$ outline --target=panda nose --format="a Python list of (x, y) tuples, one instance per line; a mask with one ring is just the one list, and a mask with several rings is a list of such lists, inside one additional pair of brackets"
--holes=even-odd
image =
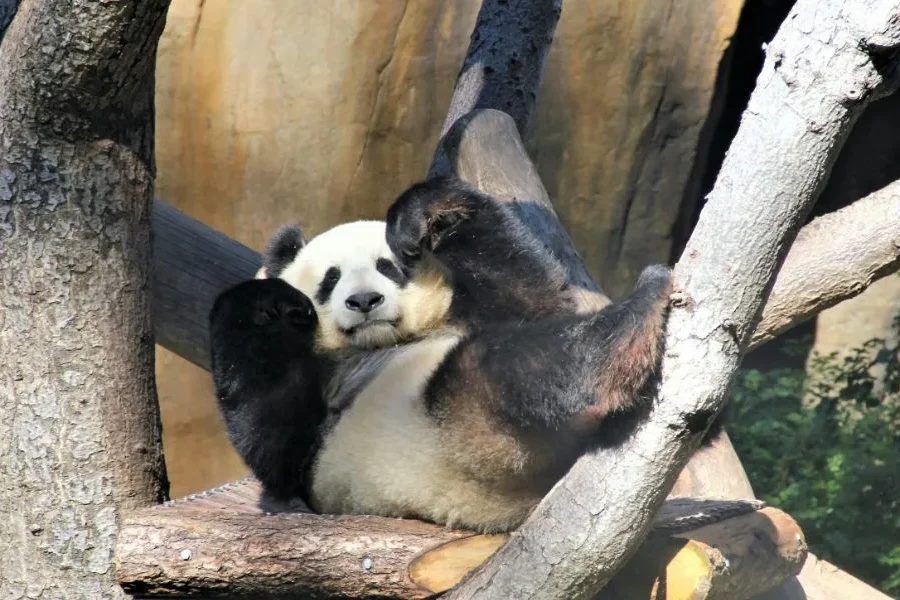
[(367, 292), (354, 294), (348, 297), (345, 302), (346, 307), (354, 312), (368, 313), (383, 303), (384, 299), (383, 295), (377, 292)]

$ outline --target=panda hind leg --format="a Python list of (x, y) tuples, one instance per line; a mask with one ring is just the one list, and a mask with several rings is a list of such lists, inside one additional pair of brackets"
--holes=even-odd
[(493, 452), (498, 464), (506, 464), (524, 474), (521, 467), (537, 456), (568, 449), (586, 436), (610, 416), (641, 406), (648, 387), (656, 378), (662, 354), (666, 320), (671, 292), (671, 271), (665, 266), (650, 266), (642, 274), (631, 296), (598, 312), (586, 315), (563, 315), (522, 323), (511, 323), (485, 328), (459, 343), (430, 380), (425, 395), (427, 409), (443, 426), (471, 448), (477, 443)]

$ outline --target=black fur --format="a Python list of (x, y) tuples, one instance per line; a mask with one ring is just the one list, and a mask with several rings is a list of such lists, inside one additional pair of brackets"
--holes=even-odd
[(435, 408), (457, 394), (464, 393), (467, 378), (474, 387), (483, 389), (483, 399), (493, 399), (492, 407), (504, 422), (523, 429), (534, 428), (564, 431), (585, 411), (592, 408), (597, 413), (589, 420), (598, 423), (609, 414), (634, 408), (657, 369), (661, 353), (660, 329), (650, 328), (644, 331), (637, 325), (664, 311), (670, 284), (669, 270), (651, 266), (645, 273), (644, 280), (630, 297), (593, 315), (561, 315), (528, 322), (491, 324), (464, 340), (454, 351), (453, 360), (446, 360), (431, 381), (426, 393), (428, 405)]
[(661, 353), (663, 328), (671, 286), (670, 269), (659, 265), (646, 268), (633, 295), (592, 315), (577, 315), (562, 267), (499, 202), (472, 189), (456, 179), (437, 178), (415, 185), (400, 196), (387, 213), (387, 242), (411, 272), (429, 252), (451, 274), (454, 293), (451, 315), (474, 330), (470, 336), (457, 346), (428, 383), (425, 400), (434, 415), (444, 419), (461, 396), (468, 395), (489, 406), (499, 426), (511, 426), (519, 430), (543, 430), (545, 439), (570, 435), (574, 427), (601, 423), (609, 414), (635, 409), (657, 370)]
[(316, 300), (323, 305), (328, 302), (335, 287), (339, 281), (341, 276), (341, 269), (332, 265), (326, 272), (322, 280), (319, 284), (316, 294)]
[(294, 259), (306, 243), (302, 230), (298, 225), (284, 225), (274, 234), (265, 247), (263, 254), (263, 264), (268, 278), (278, 277), (281, 273)]
[(387, 214), (387, 242), (409, 274), (419, 267), (427, 255), (433, 255), (449, 278), (454, 291), (451, 313), (453, 318), (472, 328), (492, 322), (514, 322), (574, 312), (576, 307), (567, 290), (565, 270), (506, 208), (494, 199), (475, 190), (457, 179), (441, 177), (427, 180), (410, 187), (390, 207)]
[(223, 292), (216, 300), (210, 315), (212, 369), (217, 396), (233, 445), (257, 477), (272, 500), (283, 502), (299, 497), (305, 500), (310, 466), (319, 444), (319, 425), (325, 418), (326, 411), (322, 391), (330, 366), (328, 360), (314, 353), (313, 343), (317, 319), (312, 303), (306, 296), (279, 278), (246, 281)]

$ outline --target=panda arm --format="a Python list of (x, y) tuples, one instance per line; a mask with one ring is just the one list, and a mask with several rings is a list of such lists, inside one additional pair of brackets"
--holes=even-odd
[(500, 320), (532, 319), (541, 316), (575, 312), (575, 305), (568, 289), (566, 270), (504, 205), (492, 197), (478, 192), (457, 179), (441, 177), (427, 180), (410, 187), (390, 207), (387, 214), (387, 242), (408, 273), (414, 277), (416, 269), (428, 268), (436, 262), (453, 291), (453, 316), (467, 325), (476, 326)]
[(671, 289), (671, 273), (666, 266), (650, 266), (642, 273), (635, 291), (623, 301), (588, 315), (562, 315), (525, 322), (500, 324), (477, 331), (458, 345), (432, 377), (426, 389), (426, 403), (432, 414), (469, 428), (466, 419), (480, 411), (496, 421), (490, 429), (498, 431), (542, 431), (542, 439), (566, 443), (574, 432), (591, 430), (612, 414), (637, 407), (645, 388), (654, 379), (661, 358), (665, 323)]
[(245, 282), (225, 291), (217, 298), (210, 315), (212, 369), (217, 398), (233, 445), (257, 478), (270, 498), (279, 502), (305, 496), (307, 472), (317, 444), (319, 426), (325, 415), (321, 382), (327, 367), (314, 351), (314, 339), (317, 320), (312, 304), (306, 296), (280, 279), (265, 279)]

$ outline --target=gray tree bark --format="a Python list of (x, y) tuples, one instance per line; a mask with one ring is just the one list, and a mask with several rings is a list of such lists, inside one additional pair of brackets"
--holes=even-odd
[(0, 598), (112, 598), (124, 596), (116, 583), (113, 556), (121, 509), (163, 501), (167, 492), (155, 390), (149, 296), (151, 269), (150, 209), (153, 192), (153, 86), (156, 42), (165, 23), (167, 0), (138, 2), (25, 2), (19, 8), (0, 44), (0, 271), (0, 487)]
[(900, 46), (900, 6), (893, 0), (799, 0), (767, 50), (767, 58), (744, 118), (693, 235), (675, 271), (676, 300), (669, 322), (661, 382), (650, 415), (624, 446), (584, 456), (543, 500), (527, 521), (487, 563), (451, 592), (448, 598), (587, 598), (605, 585), (636, 548), (673, 483), (721, 405), (728, 386), (745, 351), (779, 267), (800, 225), (819, 193), (848, 132), (868, 102), (896, 86), (897, 51)]

